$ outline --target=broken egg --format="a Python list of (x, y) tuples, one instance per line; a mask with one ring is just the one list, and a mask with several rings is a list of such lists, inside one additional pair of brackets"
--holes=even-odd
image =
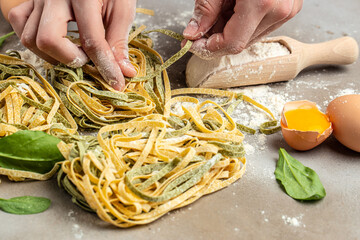
[(329, 118), (333, 125), (334, 133), (335, 138), (341, 143), (347, 147), (355, 151), (360, 152), (360, 94), (353, 94), (339, 97), (335, 99), (328, 105), (327, 110), (327, 114)]
[(297, 150), (304, 151), (312, 149), (320, 144), (331, 135), (332, 131), (332, 125), (327, 115), (326, 115), (319, 110), (315, 103), (305, 100), (301, 101), (297, 101), (289, 102), (285, 104), (281, 115), (281, 127), (283, 136), (288, 145)]

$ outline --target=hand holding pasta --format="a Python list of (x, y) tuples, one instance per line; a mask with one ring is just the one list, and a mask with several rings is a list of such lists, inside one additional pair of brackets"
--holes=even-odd
[[(21, 40), (22, 44), (44, 59), (51, 63), (61, 62), (71, 67), (80, 67), (88, 61), (88, 57), (93, 61), (106, 81), (116, 90), (122, 90), (125, 85), (124, 75), (130, 77), (134, 77), (136, 73), (128, 58), (128, 36), (135, 14), (135, 10), (136, 0), (28, 0), (11, 9), (7, 15), (14, 30)], [(65, 37), (67, 34), (67, 26), (69, 21), (76, 21), (79, 29), (80, 38), (82, 47), (78, 46)]]
[(192, 48), (193, 52), (203, 58), (211, 58), (228, 54), (236, 54), (276, 29), (293, 17), (301, 10), (303, 1), (301, 0), (254, 0), (196, 0), (193, 16), (183, 33), (185, 38), (191, 40), (195, 41)]

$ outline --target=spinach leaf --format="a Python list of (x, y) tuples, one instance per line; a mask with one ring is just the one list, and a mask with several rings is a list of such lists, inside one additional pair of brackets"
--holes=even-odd
[(60, 141), (59, 139), (40, 131), (33, 131), (26, 130), (22, 131), (19, 131), (9, 136), (0, 139), (0, 167), (15, 170), (28, 171), (43, 174), (49, 172), (57, 162), (64, 160), (63, 156), (58, 149), (57, 145)]
[(1, 199), (0, 197), (0, 209), (8, 213), (16, 214), (21, 215), (30, 214), (34, 214), (42, 212), (49, 208), (49, 207), (51, 203), (50, 199), (45, 198), (41, 197), (25, 196), (21, 196), (23, 197), (16, 197), (9, 199)]
[(300, 163), (300, 162), (288, 154), (284, 149), (280, 148), (279, 153), (279, 158), (275, 172), (276, 179), (282, 184), (285, 189), (286, 193), (291, 197), (298, 200), (318, 200), (324, 198), (326, 194), (325, 190), (316, 172)]
[(1, 47), (4, 41), (9, 37), (15, 33), (16, 32), (11, 32), (7, 34), (0, 37), (0, 47)]

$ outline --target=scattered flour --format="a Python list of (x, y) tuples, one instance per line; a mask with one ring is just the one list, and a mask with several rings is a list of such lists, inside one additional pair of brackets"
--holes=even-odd
[(340, 89), (336, 94), (332, 95), (329, 96), (329, 99), (325, 100), (323, 103), (324, 106), (328, 106), (329, 103), (336, 98), (341, 96), (353, 94), (360, 94), (360, 91), (358, 90), (356, 90), (352, 88), (347, 88), (345, 89)]
[(252, 144), (245, 143), (244, 145), (245, 151), (247, 155), (251, 155), (255, 153), (255, 149), (254, 146), (250, 145)]
[(30, 89), (30, 88), (27, 84), (23, 83), (18, 83), (16, 84), (18, 89), (24, 94), (26, 94)]
[[(261, 85), (259, 86), (243, 88), (234, 88), (229, 90), (239, 93), (243, 93), (268, 108), (274, 115), (276, 119), (279, 119), (282, 109), (284, 105), (289, 99), (287, 94), (282, 93), (280, 94), (275, 92), (270, 86), (266, 85)], [(252, 128), (258, 128), (260, 124), (261, 124), (272, 119), (263, 111), (249, 104), (244, 103), (238, 106), (238, 107), (234, 112), (232, 116), (234, 119), (236, 121)]]
[(184, 113), (183, 109), (182, 108), (182, 107), (191, 108), (195, 107), (195, 104), (190, 102), (176, 102), (171, 108), (171, 112), (177, 115), (183, 115)]
[(75, 223), (76, 221), (75, 212), (72, 210), (71, 209), (68, 213), (68, 217), (70, 218), (70, 222), (73, 222), (72, 227), (72, 233), (74, 234), (74, 238), (77, 239), (82, 239), (84, 235), (84, 234), (79, 224)]
[(337, 97), (345, 95), (354, 94), (358, 94), (360, 93), (359, 90), (351, 89), (352, 88), (347, 88), (345, 89), (341, 89), (337, 95), (334, 97)]
[(269, 222), (269, 219), (267, 218), (264, 210), (263, 211), (262, 209), (261, 214), (264, 218), (265, 223), (266, 222)]
[(68, 217), (69, 217), (71, 221), (75, 221), (74, 212), (75, 211), (71, 210), (68, 212)]
[(30, 64), (34, 66), (39, 73), (43, 76), (45, 75), (44, 63), (45, 61), (40, 58), (28, 49), (27, 49), (23, 51), (18, 51), (21, 57), (21, 59)]
[(257, 145), (258, 149), (259, 150), (261, 151), (267, 149), (267, 144), (266, 146), (267, 140), (267, 136), (264, 134), (258, 134), (256, 140)]
[(297, 217), (290, 217), (286, 215), (282, 215), (282, 218), (285, 224), (288, 225), (296, 227), (304, 227), (305, 229), (306, 225), (301, 222), (302, 219), (304, 215), (302, 214)]
[(77, 224), (73, 224), (72, 231), (74, 234), (75, 239), (82, 239), (83, 235), (84, 235), (82, 230), (81, 230), (79, 225)]

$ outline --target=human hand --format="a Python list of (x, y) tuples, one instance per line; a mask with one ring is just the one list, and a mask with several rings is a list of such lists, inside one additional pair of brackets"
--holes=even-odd
[[(8, 16), (10, 23), (24, 46), (28, 48), (42, 58), (51, 63), (55, 64), (61, 62), (71, 67), (80, 67), (88, 61), (88, 57), (92, 60), (105, 80), (116, 90), (121, 90), (125, 87), (125, 82), (123, 74), (129, 77), (135, 77), (136, 71), (128, 59), (128, 34), (135, 16), (136, 0), (29, 0), (11, 9)], [(69, 21), (76, 21), (78, 26), (82, 48), (77, 46), (65, 37), (67, 34), (67, 26)]]
[(194, 41), (191, 51), (200, 57), (205, 58), (211, 58), (228, 54), (237, 54), (279, 27), (298, 13), (302, 9), (303, 0), (195, 0), (195, 5), (193, 17), (184, 31), (183, 34), (186, 39)]

